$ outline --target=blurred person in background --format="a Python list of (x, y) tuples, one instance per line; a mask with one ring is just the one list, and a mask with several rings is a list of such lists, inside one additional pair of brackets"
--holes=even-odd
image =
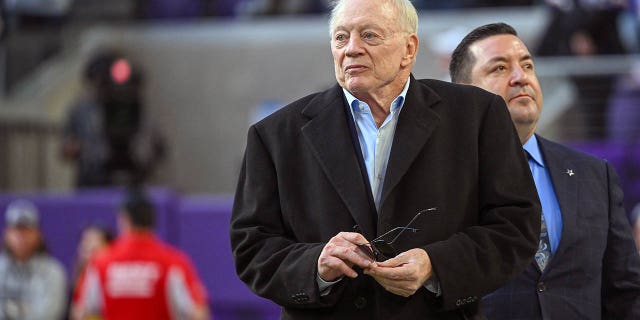
[(105, 319), (127, 320), (148, 319), (160, 320), (165, 319), (209, 319), (210, 314), (207, 302), (207, 293), (188, 257), (182, 252), (166, 244), (156, 237), (153, 231), (155, 216), (153, 206), (141, 192), (134, 191), (130, 194), (125, 201), (118, 216), (119, 237), (106, 249), (97, 254), (91, 261), (81, 284), (79, 298), (72, 312), (77, 319), (86, 319), (93, 316), (101, 316)]
[[(622, 41), (618, 23), (626, 8), (629, 4), (627, 0), (546, 0), (551, 17), (547, 26), (541, 37), (541, 41), (536, 51), (537, 56), (565, 56), (586, 57), (600, 55), (614, 55), (625, 54), (627, 51)], [(616, 78), (616, 74), (592, 74), (588, 72), (582, 75), (571, 75), (572, 80), (578, 92), (574, 107), (578, 115), (581, 115), (586, 127), (580, 138), (595, 139), (604, 139), (606, 132), (606, 116), (607, 102)]]
[(89, 261), (96, 253), (105, 248), (112, 242), (114, 237), (111, 231), (105, 227), (95, 224), (91, 224), (83, 229), (77, 252), (77, 259), (74, 270), (76, 277), (80, 275)]
[(76, 177), (76, 186), (81, 187), (120, 185), (137, 186), (148, 180), (164, 156), (164, 141), (157, 129), (153, 127), (145, 112), (142, 101), (142, 74), (138, 67), (122, 54), (110, 49), (97, 54), (88, 62), (84, 75), (87, 86), (87, 91), (77, 104), (70, 109), (64, 129), (62, 152), (64, 158), (77, 164)]
[[(329, 20), (330, 44), (336, 81), (332, 87), (293, 102), (250, 127), (232, 213), (230, 237), (237, 273), (253, 292), (281, 305), (281, 319), (458, 319), (480, 317), (480, 297), (504, 284), (527, 266), (537, 247), (540, 224), (540, 206), (534, 184), (504, 100), (478, 88), (434, 80), (418, 80), (411, 74), (419, 47), (417, 13), (409, 0), (343, 0), (335, 3)], [(400, 233), (407, 225), (418, 230)]]
[(522, 274), (502, 288), (483, 298), (486, 315), (491, 319), (640, 319), (640, 256), (633, 241), (631, 230), (622, 202), (623, 194), (615, 169), (605, 161), (545, 139), (534, 133), (543, 108), (543, 95), (536, 75), (532, 56), (513, 28), (503, 22), (479, 27), (470, 32), (454, 51), (450, 67), (451, 77), (454, 82), (475, 85), (501, 96), (506, 102), (526, 153), (542, 204), (540, 243), (534, 260)]
[[(94, 255), (107, 247), (113, 240), (113, 235), (111, 231), (105, 227), (96, 224), (92, 224), (83, 229), (78, 247), (77, 257), (73, 272), (73, 288), (71, 313), (73, 313), (76, 308), (74, 307), (79, 298), (79, 288), (84, 278), (87, 264)], [(73, 319), (77, 318), (77, 315), (72, 314), (71, 317)]]
[(5, 213), (6, 229), (4, 233), (4, 244), (3, 249), (0, 253), (0, 320), (33, 320), (40, 319), (53, 320), (62, 319), (66, 309), (67, 299), (66, 277), (62, 265), (48, 254), (39, 226), (39, 215), (37, 209), (32, 203), (25, 200), (15, 200), (9, 204)]

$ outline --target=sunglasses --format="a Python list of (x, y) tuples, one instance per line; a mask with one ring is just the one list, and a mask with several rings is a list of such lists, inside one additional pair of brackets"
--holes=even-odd
[[(398, 254), (396, 249), (393, 246), (394, 242), (401, 236), (406, 229), (414, 233), (420, 230), (409, 226), (422, 214), (438, 210), (434, 207), (431, 208), (425, 209), (418, 212), (406, 226), (402, 227), (397, 227), (390, 230), (367, 243), (357, 245), (358, 248), (369, 257), (375, 261), (381, 262), (394, 257)], [(384, 238), (397, 232), (399, 233), (390, 241), (388, 243)]]

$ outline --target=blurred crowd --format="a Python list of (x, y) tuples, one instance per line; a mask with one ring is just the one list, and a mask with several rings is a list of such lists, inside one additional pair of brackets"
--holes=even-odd
[(206, 290), (189, 259), (185, 254), (161, 241), (153, 231), (155, 215), (153, 206), (140, 191), (131, 191), (115, 215), (118, 220), (118, 236), (114, 237), (112, 230), (99, 224), (87, 225), (80, 234), (74, 266), (69, 282), (61, 263), (49, 253), (41, 226), (39, 209), (31, 202), (23, 199), (13, 200), (5, 210), (2, 248), (0, 252), (0, 319), (6, 320), (33, 319), (140, 319), (144, 318), (163, 319), (211, 319)]

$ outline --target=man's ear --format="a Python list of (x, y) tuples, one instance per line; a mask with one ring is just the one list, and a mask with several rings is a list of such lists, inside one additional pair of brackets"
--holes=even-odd
[(412, 33), (407, 39), (405, 50), (406, 50), (406, 53), (403, 59), (402, 63), (402, 67), (405, 67), (409, 65), (414, 62), (418, 51), (419, 44), (419, 40), (416, 34)]

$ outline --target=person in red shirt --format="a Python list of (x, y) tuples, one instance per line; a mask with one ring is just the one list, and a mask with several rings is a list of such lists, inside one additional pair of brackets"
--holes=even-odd
[(80, 296), (74, 307), (74, 312), (81, 320), (98, 315), (105, 319), (116, 319), (120, 320), (135, 319), (208, 319), (210, 314), (207, 304), (207, 296), (206, 291), (188, 257), (182, 252), (161, 241), (153, 234), (154, 214), (152, 205), (139, 193), (134, 193), (126, 200), (118, 217), (120, 236), (109, 248), (99, 253), (91, 260), (81, 285)]

